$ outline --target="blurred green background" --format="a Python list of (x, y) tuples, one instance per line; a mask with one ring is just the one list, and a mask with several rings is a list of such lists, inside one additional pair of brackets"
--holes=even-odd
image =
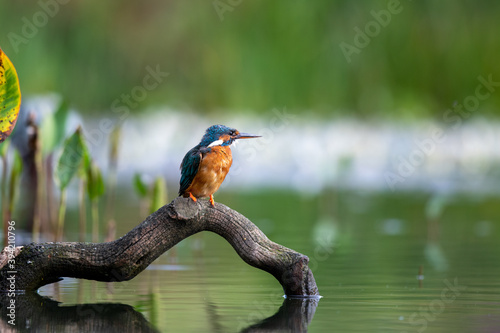
[[(0, 45), (17, 67), (24, 95), (52, 92), (62, 93), (80, 112), (107, 112), (114, 100), (141, 83), (148, 66), (170, 73), (166, 83), (151, 91), (137, 112), (150, 105), (168, 105), (176, 109), (215, 113), (221, 110), (263, 112), (277, 106), (285, 105), (291, 110), (312, 110), (320, 116), (343, 114), (365, 117), (395, 117), (399, 118), (432, 117), (441, 121), (443, 111), (474, 92), (478, 75), (500, 78), (498, 30), (500, 3), (493, 1), (401, 1), (398, 8), (401, 12), (391, 15), (389, 23), (348, 61), (339, 46), (343, 42), (354, 45), (355, 27), (362, 29), (374, 18), (372, 11), (388, 10), (388, 1), (277, 0), (273, 1), (221, 1), (226, 7), (216, 6), (217, 2), (211, 0), (167, 1), (156, 0), (74, 1), (58, 5), (56, 14), (44, 23), (43, 15), (35, 16), (43, 9), (39, 2), (19, 0), (0, 2)], [(495, 94), (481, 104), (481, 115), (498, 116), (500, 94)], [(40, 26), (31, 38), (22, 32), (26, 23), (23, 18)], [(21, 42), (13, 33), (24, 38)]]

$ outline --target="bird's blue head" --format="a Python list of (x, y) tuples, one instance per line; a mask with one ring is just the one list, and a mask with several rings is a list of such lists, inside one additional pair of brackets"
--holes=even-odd
[(225, 146), (231, 145), (235, 140), (239, 139), (256, 138), (261, 136), (245, 133), (241, 133), (237, 130), (223, 125), (213, 125), (207, 129), (204, 135), (201, 140), (200, 145), (206, 147), (211, 147), (220, 145)]

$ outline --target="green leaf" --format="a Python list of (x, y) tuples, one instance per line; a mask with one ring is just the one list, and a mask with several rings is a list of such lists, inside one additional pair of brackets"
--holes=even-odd
[(103, 181), (101, 173), (99, 167), (91, 160), (90, 165), (87, 169), (87, 192), (90, 200), (94, 200), (103, 195), (105, 190)]
[(65, 141), (62, 153), (57, 164), (55, 172), (55, 177), (58, 182), (60, 189), (65, 189), (73, 177), (80, 167), (86, 153), (86, 149), (81, 129), (79, 126), (74, 134)]
[(42, 122), (40, 131), (41, 135), (42, 149), (43, 154), (45, 155), (51, 152), (58, 146), (61, 144), (64, 138), (67, 117), (69, 108), (68, 103), (63, 99), (55, 113), (51, 114), (45, 116)]
[(133, 180), (134, 188), (139, 196), (139, 197), (144, 198), (147, 194), (148, 189), (146, 184), (139, 173), (135, 173)]
[(17, 73), (12, 63), (2, 50), (0, 48), (0, 143), (4, 141), (11, 133), (14, 128), (17, 121), (19, 110), (21, 103), (21, 93)]
[(154, 184), (153, 191), (153, 195), (151, 203), (150, 212), (153, 213), (164, 205), (165, 205), (166, 201), (166, 183), (163, 177), (157, 177)]

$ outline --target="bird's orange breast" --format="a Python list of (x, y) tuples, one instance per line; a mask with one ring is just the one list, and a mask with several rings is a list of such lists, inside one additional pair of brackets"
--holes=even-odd
[(217, 191), (224, 180), (232, 164), (232, 154), (229, 146), (216, 146), (211, 148), (211, 151), (207, 153), (203, 156), (197, 173), (192, 182), (185, 193), (190, 193), (197, 198), (210, 196)]

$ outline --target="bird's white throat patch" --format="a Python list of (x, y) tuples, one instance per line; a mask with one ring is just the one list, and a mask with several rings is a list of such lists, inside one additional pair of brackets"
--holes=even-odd
[(221, 139), (217, 140), (209, 144), (208, 147), (211, 147), (221, 145), (223, 142), (223, 140), (219, 140)]

